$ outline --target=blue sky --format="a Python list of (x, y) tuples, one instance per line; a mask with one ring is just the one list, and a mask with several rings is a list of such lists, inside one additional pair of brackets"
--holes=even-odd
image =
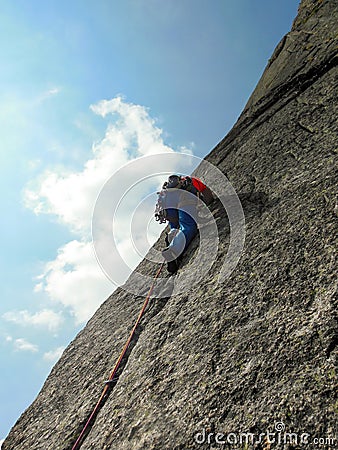
[(93, 199), (109, 174), (131, 159), (151, 151), (190, 151), (203, 158), (233, 126), (255, 86), (279, 40), (288, 32), (297, 13), (298, 0), (237, 0), (232, 2), (225, 0), (56, 0), (10, 0), (1, 2), (0, 13), (0, 127), (1, 131), (0, 176), (2, 213), (0, 258), (2, 299), (0, 307), (1, 395), (0, 442), (26, 407), (32, 402), (61, 351), (84, 325), (87, 319), (114, 288), (94, 265), (90, 253), (90, 224)]

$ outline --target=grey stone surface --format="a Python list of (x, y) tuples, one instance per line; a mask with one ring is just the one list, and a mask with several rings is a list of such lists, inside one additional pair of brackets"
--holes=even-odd
[[(246, 240), (241, 260), (229, 279), (217, 284), (217, 276), (227, 251), (230, 237), (227, 216), (218, 200), (211, 207), (217, 223), (220, 243), (216, 261), (204, 279), (187, 293), (173, 296), (169, 277), (164, 299), (153, 299), (125, 360), (118, 379), (82, 446), (82, 450), (209, 449), (215, 448), (268, 449), (338, 448), (337, 423), (337, 346), (338, 342), (336, 260), (338, 206), (336, 202), (337, 168), (337, 0), (316, 1), (303, 0), (292, 29), (277, 48), (238, 122), (207, 158), (227, 175), (237, 192), (242, 203), (246, 222)], [(99, 309), (84, 329), (69, 346), (53, 369), (36, 400), (19, 419), (3, 445), (3, 450), (69, 450), (96, 402), (144, 300), (119, 289)], [(239, 433), (253, 433), (255, 441), (268, 430), (276, 433), (275, 442), (228, 444), (215, 442), (216, 433), (224, 433), (217, 440), (239, 440)], [(198, 246), (197, 238), (191, 245), (179, 274), (187, 285), (194, 285), (189, 270)], [(155, 273), (156, 266), (144, 260), (137, 270), (150, 276)], [(285, 433), (296, 433), (298, 441), (291, 444)], [(309, 444), (316, 438), (326, 439), (322, 446)], [(282, 422), (286, 428), (278, 434), (275, 425)], [(299, 442), (303, 433), (308, 433), (307, 444)]]

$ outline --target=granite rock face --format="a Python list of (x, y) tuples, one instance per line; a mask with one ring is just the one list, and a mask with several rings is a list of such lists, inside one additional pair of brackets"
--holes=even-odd
[[(245, 213), (246, 233), (245, 246), (239, 263), (229, 278), (217, 283), (217, 277), (230, 242), (230, 231), (227, 215), (220, 201), (216, 200), (211, 206), (218, 227), (219, 249), (212, 270), (188, 293), (172, 295), (169, 277), (167, 294), (152, 300), (121, 369), (118, 378), (81, 447), (85, 450), (231, 449), (267, 449), (338, 448), (337, 421), (337, 355), (338, 333), (336, 259), (338, 206), (336, 202), (337, 112), (337, 69), (338, 3), (334, 0), (302, 0), (293, 28), (277, 47), (258, 85), (233, 129), (206, 158), (226, 174), (239, 196)], [(66, 350), (50, 374), (37, 398), (18, 420), (3, 445), (3, 450), (70, 450), (97, 400), (134, 322), (144, 299), (118, 289), (102, 306)], [(197, 238), (191, 245), (177, 277), (185, 277), (185, 283), (193, 283), (189, 269), (198, 247)], [(138, 270), (152, 277), (156, 269), (152, 263), (144, 260)]]

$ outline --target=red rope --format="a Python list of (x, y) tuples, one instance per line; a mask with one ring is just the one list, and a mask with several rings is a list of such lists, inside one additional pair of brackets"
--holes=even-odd
[(72, 448), (72, 450), (78, 450), (80, 447), (82, 442), (81, 442), (87, 430), (93, 419), (96, 415), (99, 409), (102, 404), (103, 400), (110, 388), (110, 383), (114, 378), (123, 358), (124, 357), (142, 317), (147, 306), (154, 288), (155, 282), (162, 270), (164, 263), (162, 263), (155, 276), (152, 284), (150, 288), (140, 312), (132, 330), (118, 358), (106, 384), (99, 399), (96, 404), (92, 412), (80, 434)]

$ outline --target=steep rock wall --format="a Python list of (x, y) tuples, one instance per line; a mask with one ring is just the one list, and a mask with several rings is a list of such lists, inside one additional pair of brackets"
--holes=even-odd
[[(246, 243), (240, 262), (230, 278), (222, 283), (215, 283), (229, 242), (229, 224), (221, 204), (216, 201), (212, 206), (220, 237), (218, 257), (211, 271), (193, 292), (152, 301), (121, 370), (119, 378), (81, 448), (85, 450), (123, 449), (254, 448), (251, 443), (234, 445), (215, 442), (216, 433), (223, 433), (217, 439), (223, 443), (230, 432), (233, 444), (239, 432), (252, 433), (256, 442), (265, 430), (276, 432), (275, 425), (280, 423), (280, 440), (285, 437), (281, 432), (296, 433), (294, 440), (307, 433), (309, 442), (315, 438), (328, 439), (322, 448), (337, 449), (337, 344), (338, 340), (336, 268), (335, 260), (337, 210), (336, 200), (337, 108), (337, 0), (303, 0), (291, 31), (279, 44), (245, 109), (234, 127), (207, 158), (227, 175), (241, 199), (246, 219)], [(17, 422), (3, 445), (3, 450), (69, 450), (96, 401), (143, 302), (143, 297), (135, 297), (119, 288), (102, 306), (66, 350), (46, 381), (38, 397)], [(256, 443), (255, 448), (314, 448), (305, 444), (276, 443)], [(183, 265), (187, 270), (198, 244), (196, 240), (191, 246)], [(154, 274), (154, 266), (145, 260), (138, 269), (150, 275)], [(190, 273), (185, 269), (186, 283)]]

